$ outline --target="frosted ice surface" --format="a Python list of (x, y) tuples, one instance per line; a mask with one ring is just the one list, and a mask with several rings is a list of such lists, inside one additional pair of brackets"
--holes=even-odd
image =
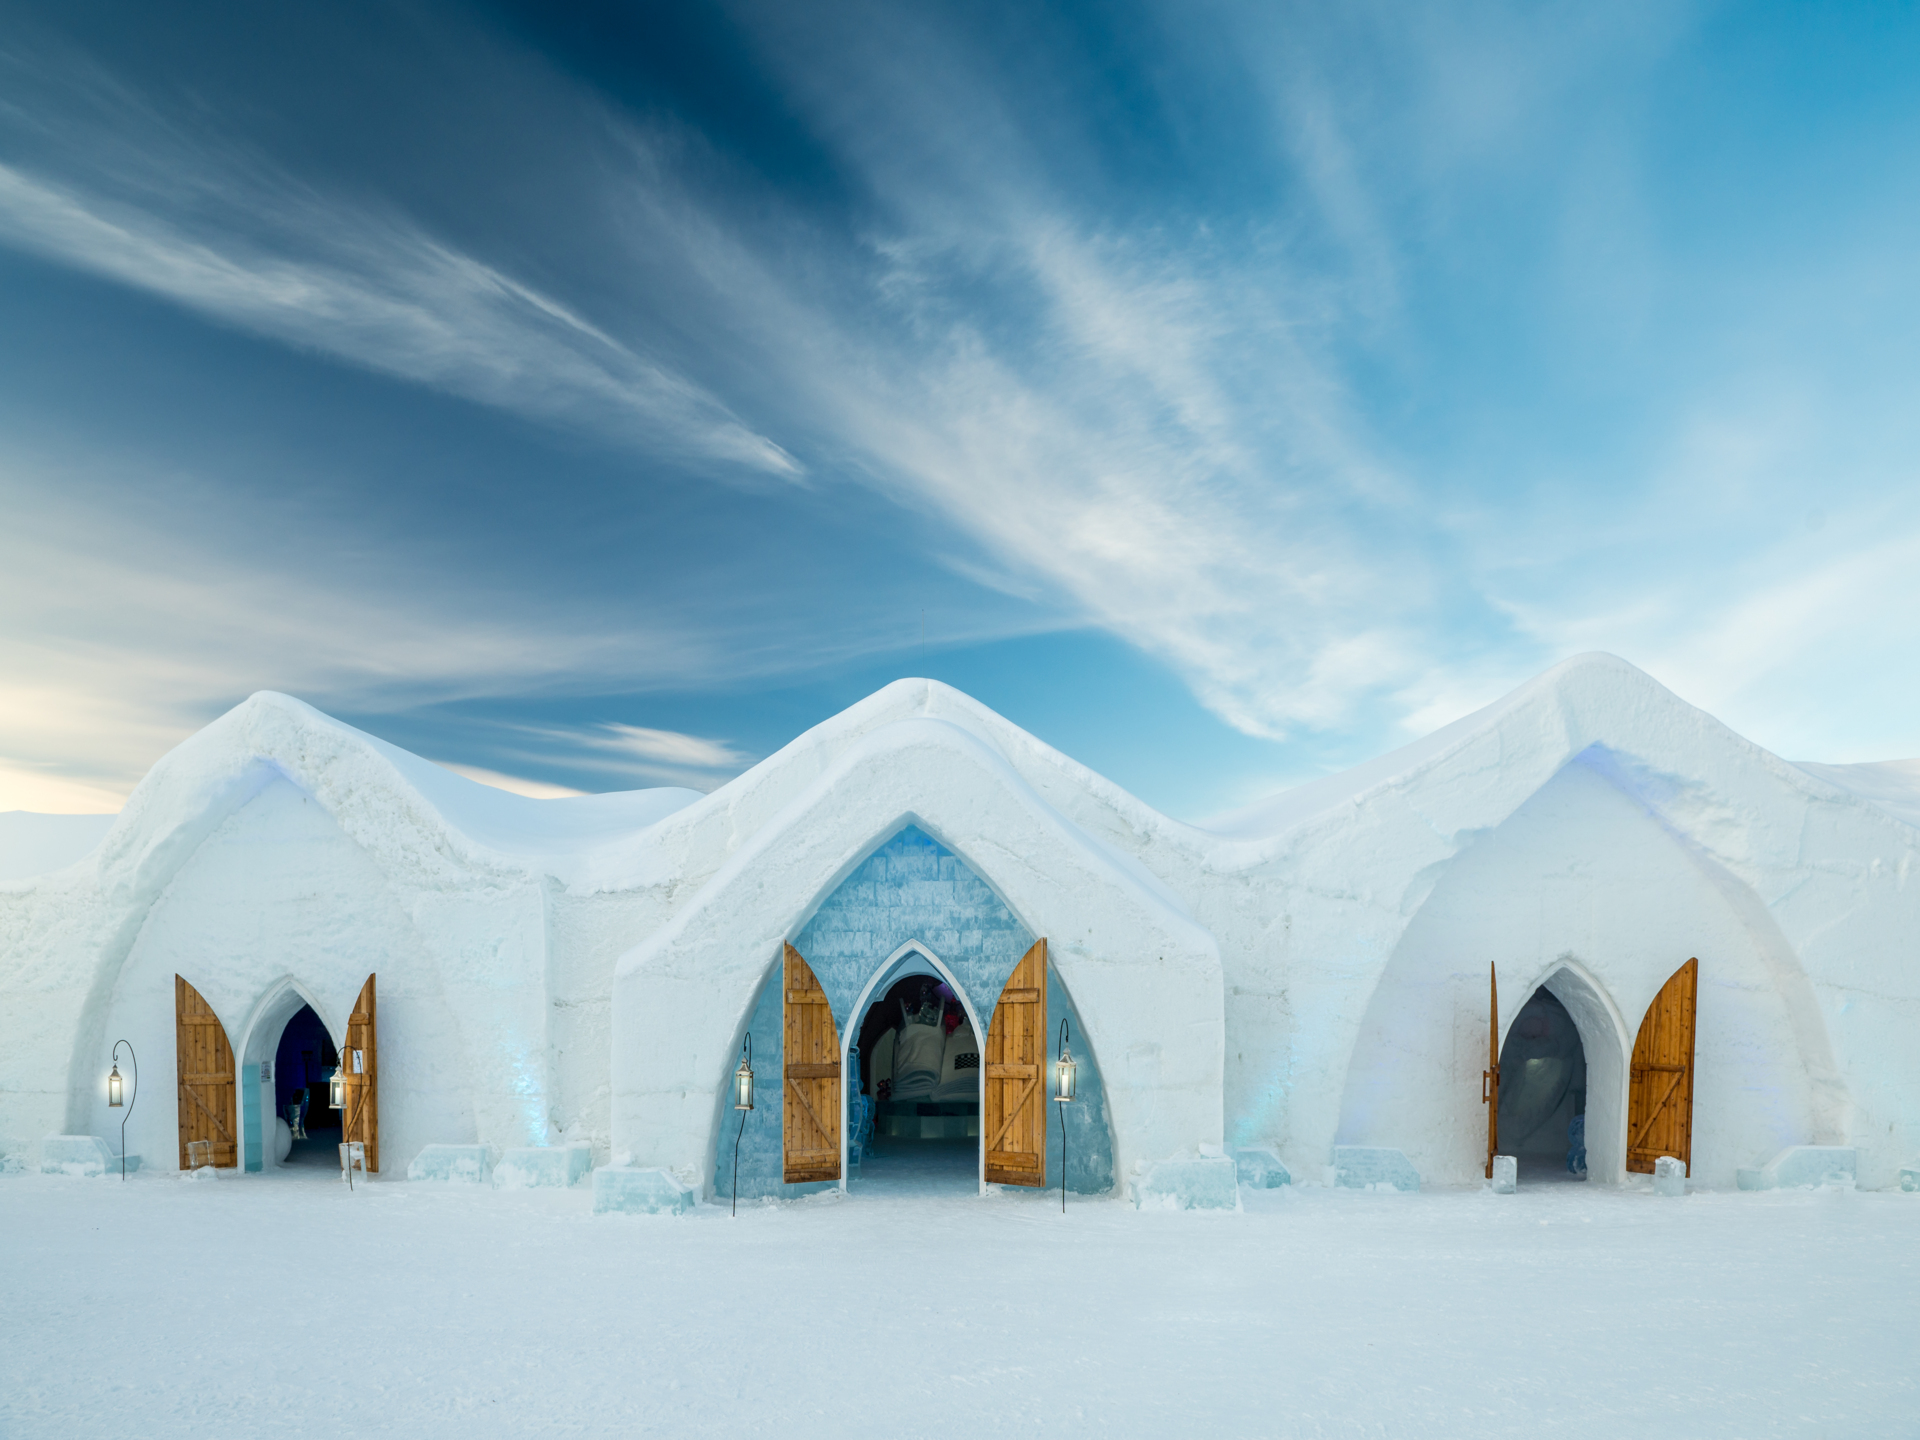
[(1165, 1160), (1149, 1165), (1143, 1174), (1132, 1182), (1132, 1197), (1136, 1208), (1181, 1210), (1194, 1209), (1236, 1209), (1239, 1203), (1236, 1161), (1223, 1155), (1214, 1157), (1180, 1158)]
[(493, 1171), (492, 1184), (499, 1189), (534, 1188), (567, 1188), (584, 1181), (591, 1171), (591, 1148), (585, 1145), (513, 1148), (505, 1150)]
[(1655, 1160), (1654, 1175), (1654, 1189), (1657, 1196), (1680, 1197), (1686, 1194), (1687, 1166), (1676, 1157), (1662, 1156)]
[(593, 1213), (662, 1214), (682, 1214), (691, 1210), (694, 1203), (694, 1192), (664, 1169), (605, 1166), (593, 1172)]
[(1418, 1192), (1421, 1178), (1401, 1149), (1389, 1147), (1334, 1146), (1333, 1152), (1334, 1184), (1343, 1188), (1398, 1191), (1407, 1193)]
[(1762, 1167), (1743, 1167), (1737, 1171), (1737, 1186), (1743, 1190), (1763, 1190), (1779, 1188), (1804, 1188), (1830, 1184), (1853, 1185), (1856, 1174), (1857, 1151), (1852, 1147), (1818, 1146), (1793, 1146), (1782, 1150)]
[(1490, 1183), (1493, 1192), (1499, 1194), (1512, 1194), (1517, 1192), (1517, 1158), (1512, 1156), (1496, 1155), (1493, 1162), (1493, 1172)]
[(92, 1135), (76, 1136), (46, 1136), (41, 1145), (41, 1172), (49, 1174), (62, 1174), (76, 1176), (96, 1176), (104, 1174), (111, 1166), (117, 1173), (118, 1159), (110, 1150), (106, 1142)]
[(1234, 1154), (1239, 1184), (1250, 1189), (1268, 1189), (1281, 1187), (1290, 1184), (1291, 1176), (1288, 1169), (1271, 1149), (1255, 1147), (1238, 1149)]
[(492, 1177), (491, 1147), (477, 1144), (432, 1144), (423, 1148), (408, 1165), (407, 1178), (411, 1181), (437, 1181), (480, 1184), (487, 1184)]

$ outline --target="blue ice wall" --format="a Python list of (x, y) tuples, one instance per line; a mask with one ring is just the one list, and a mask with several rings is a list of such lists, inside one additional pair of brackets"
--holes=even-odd
[[(1074, 1007), (1051, 964), (1047, 976), (1048, 1041), (1047, 1052), (1049, 1062), (1045, 1081), (1048, 1106), (1046, 1172), (1050, 1187), (1060, 1184), (1061, 1128), (1063, 1118), (1066, 1128), (1067, 1189), (1077, 1193), (1102, 1193), (1114, 1187), (1112, 1144), (1100, 1073)], [(1063, 1105), (1050, 1099), (1054, 1092), (1054, 1059), (1058, 1054), (1058, 1033), (1063, 1015), (1069, 1023), (1069, 1045), (1076, 1064), (1076, 1101)]]
[(254, 1065), (240, 1066), (238, 1086), (242, 1097), (243, 1164), (245, 1171), (256, 1172), (264, 1169), (263, 1127), (259, 1103), (259, 1067)]
[[(784, 1080), (781, 967), (777, 962), (764, 978), (747, 1028), (752, 1040), (752, 1063), (756, 1078), (754, 1111), (744, 1112), (745, 1124), (741, 1129), (742, 1112), (732, 1110), (730, 1093), (719, 1124), (713, 1195), (724, 1204), (733, 1194), (735, 1143), (738, 1136), (738, 1195), (743, 1199), (769, 1195), (792, 1197), (834, 1187), (827, 1183), (788, 1185), (783, 1181), (782, 1136), (785, 1085)], [(729, 1075), (739, 1062), (737, 1054), (728, 1065)]]
[[(860, 993), (893, 953), (910, 942), (920, 942), (953, 973), (984, 1024), (989, 1024), (1000, 990), (1035, 939), (965, 862), (916, 827), (908, 826), (874, 851), (829, 895), (794, 941), (826, 992), (843, 1043)], [(784, 1098), (780, 966), (776, 961), (764, 978), (749, 1021), (756, 1076), (756, 1109), (748, 1114), (739, 1147), (739, 1196), (797, 1195), (827, 1187), (782, 1182), (781, 1143)], [(1067, 1107), (1069, 1187), (1087, 1192), (1112, 1186), (1111, 1143), (1098, 1071), (1086, 1046), (1076, 1045), (1082, 1099)], [(722, 1200), (732, 1194), (734, 1143), (739, 1115), (724, 1109), (717, 1138), (714, 1195)], [(1061, 1014), (1068, 1014), (1078, 1035), (1078, 1018), (1049, 966), (1049, 1036), (1056, 1032)], [(1049, 1115), (1049, 1174), (1057, 1182), (1059, 1116)]]
[(828, 995), (842, 1038), (859, 994), (888, 956), (908, 942), (921, 941), (956, 977), (985, 1024), (1009, 975), (1035, 939), (965, 862), (916, 827), (908, 826), (874, 852), (826, 899), (793, 943), (806, 959)]

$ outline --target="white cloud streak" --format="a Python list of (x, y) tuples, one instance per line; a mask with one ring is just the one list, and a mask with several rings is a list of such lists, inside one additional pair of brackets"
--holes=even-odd
[[(1356, 352), (1389, 369), (1406, 359), (1419, 249), (1456, 223), (1466, 180), (1518, 164), (1584, 103), (1594, 74), (1649, 63), (1686, 21), (1653, 10), (1520, 16), (1496, 6), (1406, 21), (1397, 6), (1312, 23), (1307, 9), (1247, 13), (1236, 53), (1265, 95), (1276, 143), (1297, 171), (1271, 214), (1231, 229), (1190, 214), (1118, 219), (1072, 203), (1064, 172), (1084, 157), (1049, 153), (1002, 95), (991, 56), (971, 54), (918, 11), (846, 13), (834, 30), (764, 11), (749, 25), (815, 138), (873, 200), (857, 255), (771, 202), (749, 222), (697, 190), (681, 151), (589, 104), (624, 147), (627, 169), (593, 166), (582, 207), (612, 212), (623, 247), (609, 265), (636, 288), (572, 307), (390, 211), (321, 194), (257, 161), (184, 139), (140, 159), (54, 173), (0, 163), (0, 237), (267, 336), (550, 423), (766, 476), (848, 476), (955, 529), (954, 569), (1125, 638), (1176, 667), (1215, 714), (1252, 735), (1330, 732), (1386, 710), (1420, 729), (1445, 722), (1573, 648), (1615, 648), (1701, 701), (1737, 705), (1844, 637), (1847, 616), (1904, 592), (1905, 540), (1866, 543), (1811, 570), (1797, 554), (1719, 571), (1724, 597), (1650, 580), (1646, 561), (1609, 562), (1673, 522), (1670, 496), (1738, 491), (1744, 451), (1772, 444), (1765, 425), (1743, 417), (1714, 442), (1724, 464), (1687, 462), (1602, 509), (1558, 509), (1524, 494), (1525, 474), (1458, 502), (1378, 434), (1352, 380)], [(607, 638), (573, 642), (451, 622), (330, 664), (331, 622), (286, 640), (348, 691), (417, 669), (418, 687), (527, 682), (605, 663)], [(1629, 134), (1613, 120), (1589, 137), (1593, 185), (1566, 198), (1564, 289), (1583, 267), (1619, 273), (1588, 300), (1632, 332), (1655, 268)], [(746, 761), (723, 742), (630, 726), (546, 735), (591, 762), (710, 777)], [(700, 385), (653, 353), (619, 300), (668, 292), (677, 329), (720, 338)], [(220, 608), (180, 591), (178, 611), (226, 634)], [(191, 205), (129, 177), (151, 163)], [(1357, 47), (1368, 51), (1370, 86), (1348, 85)], [(269, 629), (331, 601), (279, 606)], [(1715, 523), (1704, 503), (1687, 520), (1696, 535)]]
[[(802, 473), (793, 456), (744, 424), (717, 396), (584, 318), (571, 307), (429, 233), (398, 212), (324, 193), (235, 146), (180, 132), (166, 117), (83, 64), (41, 57), (36, 68), (60, 74), (77, 138), (53, 151), (69, 172), (56, 180), (19, 164), (0, 163), (0, 241), (159, 296), (239, 328), (485, 405), (693, 461), (792, 480)], [(2, 56), (16, 75), (28, 68), (18, 56)]]

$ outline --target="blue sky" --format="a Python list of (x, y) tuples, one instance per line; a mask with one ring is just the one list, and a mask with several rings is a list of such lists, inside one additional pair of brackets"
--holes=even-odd
[(897, 675), (945, 678), (1174, 815), (1196, 819), (1405, 743), (1580, 650), (1610, 649), (1789, 758), (1841, 761), (1920, 754), (1920, 159), (1920, 22), (1911, 6), (977, 4), (117, 6), (76, 3), (9, 9), (0, 57), (0, 808), (112, 808), (163, 751), (256, 688), (282, 689), (432, 758), (556, 788), (716, 783)]

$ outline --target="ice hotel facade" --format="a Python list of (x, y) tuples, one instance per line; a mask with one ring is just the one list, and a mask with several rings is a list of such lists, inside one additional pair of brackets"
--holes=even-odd
[[(206, 1162), (245, 1175), (277, 1165), (290, 1086), (343, 1077), (344, 1133), (364, 1138), (380, 1178), (488, 1171), (592, 1184), (607, 1208), (675, 1208), (730, 1196), (737, 1134), (741, 1195), (790, 1195), (849, 1182), (864, 1123), (891, 1137), (963, 1136), (977, 1144), (980, 1185), (1050, 1185), (1153, 1205), (1233, 1205), (1238, 1184), (1450, 1185), (1482, 1180), (1492, 1115), (1524, 1178), (1583, 1166), (1589, 1183), (1618, 1184), (1673, 1153), (1701, 1186), (1733, 1188), (1845, 1173), (1867, 1188), (1897, 1184), (1920, 1140), (1920, 766), (1797, 766), (1772, 756), (1614, 657), (1577, 657), (1410, 747), (1287, 793), (1208, 832), (1168, 819), (950, 687), (904, 679), (815, 728), (711, 795), (671, 789), (538, 802), (479, 786), (280, 695), (258, 694), (163, 757), (90, 849), (33, 817), (11, 816), (15, 877), (0, 883), (0, 1144), (10, 1165), (67, 1164), (86, 1136), (121, 1143), (105, 1082), (115, 1041), (130, 1040), (144, 1070), (125, 1145), (150, 1171)], [(1078, 1099), (1051, 1102), (1062, 1020), (1077, 1065)], [(750, 1046), (756, 1109), (735, 1111), (730, 1084)]]

